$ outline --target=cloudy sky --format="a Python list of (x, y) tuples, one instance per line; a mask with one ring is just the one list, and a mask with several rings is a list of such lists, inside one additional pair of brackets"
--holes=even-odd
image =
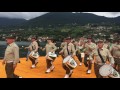
[[(13, 18), (23, 18), (27, 20), (29, 20), (29, 19), (37, 17), (46, 13), (48, 12), (0, 12), (0, 17), (4, 17)], [(91, 13), (102, 16), (109, 17), (115, 17), (120, 16), (120, 12), (88, 12), (86, 13)]]

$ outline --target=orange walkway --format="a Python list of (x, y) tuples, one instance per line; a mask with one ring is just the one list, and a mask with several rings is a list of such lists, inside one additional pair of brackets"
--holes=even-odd
[[(36, 68), (34, 69), (30, 69), (31, 65), (31, 61), (30, 60), (28, 61), (27, 62), (25, 58), (22, 58), (20, 59), (21, 61), (20, 65), (19, 63), (15, 71), (16, 74), (23, 77), (24, 78), (63, 78), (65, 74), (65, 71), (62, 67), (62, 59), (60, 55), (58, 58), (57, 57), (54, 63), (55, 68), (54, 71), (48, 74), (45, 74), (46, 68), (46, 64), (45, 57), (41, 57), (39, 58), (39, 62)], [(96, 78), (94, 72), (93, 67), (92, 70), (92, 74), (86, 74), (87, 67), (86, 69), (83, 63), (83, 65), (81, 66), (77, 66), (74, 70), (74, 72), (71, 78)], [(0, 62), (0, 78), (6, 78), (5, 70), (5, 66), (2, 66), (2, 59)]]

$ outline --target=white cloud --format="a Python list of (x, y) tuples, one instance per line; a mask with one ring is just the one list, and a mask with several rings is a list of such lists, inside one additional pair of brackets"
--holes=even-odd
[(89, 12), (87, 13), (92, 13), (98, 15), (108, 17), (116, 17), (120, 16), (120, 12)]
[(0, 12), (0, 17), (4, 17), (13, 18), (22, 18), (28, 20), (32, 18), (34, 18), (44, 14), (48, 12)]
[[(29, 20), (29, 19), (37, 17), (46, 13), (48, 12), (0, 12), (0, 17), (4, 17), (13, 18), (23, 18), (27, 20)], [(91, 13), (102, 16), (111, 17), (115, 17), (120, 16), (120, 12), (88, 12), (86, 13)]]

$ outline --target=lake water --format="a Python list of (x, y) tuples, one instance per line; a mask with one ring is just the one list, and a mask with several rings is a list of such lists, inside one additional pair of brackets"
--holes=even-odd
[[(28, 50), (27, 49), (23, 49), (31, 44), (29, 43), (31, 42), (17, 42), (15, 43), (19, 46), (20, 50), (20, 58), (25, 57), (26, 57)], [(7, 46), (6, 42), (4, 41), (0, 41), (0, 58), (3, 58), (4, 56), (5, 50)], [(41, 56), (45, 56), (45, 51), (41, 51), (40, 49), (39, 53)], [(42, 47), (44, 47), (46, 43), (45, 42), (41, 42), (43, 43), (40, 43)]]
[[(26, 57), (28, 51), (26, 50), (28, 49), (23, 49), (28, 46), (29, 46), (31, 42), (27, 42), (23, 41), (21, 42), (17, 42), (15, 43), (19, 46), (20, 50), (20, 58), (25, 57)], [(0, 58), (3, 58), (4, 56), (5, 50), (7, 46), (6, 42), (4, 41), (0, 41)], [(43, 51), (39, 50), (40, 57), (41, 56), (45, 56), (45, 51)], [(47, 42), (40, 42), (40, 46), (43, 47), (45, 47), (46, 43)], [(60, 42), (56, 44), (58, 48), (60, 46)]]

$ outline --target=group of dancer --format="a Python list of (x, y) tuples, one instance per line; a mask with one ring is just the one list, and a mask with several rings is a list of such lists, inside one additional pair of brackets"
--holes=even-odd
[[(92, 37), (84, 38), (82, 37), (77, 40), (73, 40), (72, 38), (68, 37), (63, 39), (63, 42), (62, 42), (60, 47), (58, 48), (53, 41), (53, 38), (49, 38), (48, 37), (47, 42), (44, 48), (40, 47), (37, 42), (37, 38), (36, 37), (32, 37), (31, 40), (31, 44), (27, 47), (26, 47), (29, 51), (28, 56), (30, 60), (32, 63), (31, 69), (34, 69), (38, 63), (39, 54), (38, 51), (40, 48), (43, 52), (45, 49), (46, 53), (46, 57), (45, 55), (46, 61), (46, 69), (45, 73), (48, 74), (54, 70), (55, 69), (54, 62), (57, 59), (56, 50), (59, 49), (59, 55), (61, 55), (64, 62), (67, 58), (67, 62), (63, 63), (62, 64), (63, 69), (66, 71), (64, 78), (70, 78), (74, 72), (72, 71), (76, 68), (75, 63), (76, 61), (77, 63), (77, 65), (82, 66), (84, 61), (84, 65), (87, 68), (86, 73), (87, 74), (91, 74), (92, 65), (94, 64), (94, 68), (95, 74), (97, 78), (110, 78), (110, 74), (109, 76), (101, 76), (99, 70), (103, 65), (108, 64), (114, 68), (114, 69), (120, 73), (120, 40), (115, 40), (115, 41), (111, 43), (106, 41), (100, 40), (96, 41), (98, 42), (93, 42), (93, 41)], [(19, 48), (15, 43), (15, 38), (11, 37), (7, 37), (6, 39), (8, 44), (7, 48), (5, 52), (5, 56), (3, 62), (4, 65), (6, 62), (6, 73), (8, 78), (14, 78), (15, 76), (14, 72), (15, 68), (19, 62)], [(30, 56), (31, 52), (35, 52), (32, 54), (36, 56)], [(75, 57), (77, 56), (79, 63), (78, 62)], [(69, 63), (69, 59), (71, 58), (72, 59)], [(72, 62), (73, 61), (75, 62)]]

